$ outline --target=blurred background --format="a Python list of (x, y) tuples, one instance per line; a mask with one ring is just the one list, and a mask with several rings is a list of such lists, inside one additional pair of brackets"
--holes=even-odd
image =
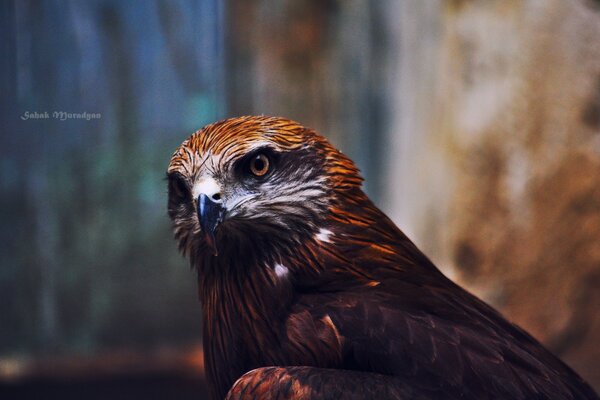
[(0, 392), (16, 397), (87, 398), (202, 398), (205, 393), (202, 375), (201, 322), (194, 272), (177, 252), (166, 213), (165, 171), (171, 154), (184, 138), (205, 124), (229, 116), (260, 114), (287, 116), (321, 132), (358, 163), (366, 179), (366, 192), (448, 274), (537, 337), (600, 390), (600, 56), (600, 1), (588, 0), (338, 0), (20, 1), (2, 0), (0, 15), (0, 189)]

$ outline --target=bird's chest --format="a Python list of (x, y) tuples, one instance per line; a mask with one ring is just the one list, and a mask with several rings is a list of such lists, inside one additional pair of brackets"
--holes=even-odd
[(286, 356), (281, 347), (283, 341), (286, 309), (285, 294), (276, 291), (280, 288), (269, 287), (270, 282), (235, 279), (229, 277), (225, 279), (204, 280), (200, 290), (203, 312), (203, 338), (205, 353), (205, 359), (209, 380), (214, 380), (217, 384), (230, 385), (242, 374), (254, 368), (269, 365), (283, 365), (286, 361)]
[(211, 313), (205, 319), (205, 326), (204, 341), (211, 349), (216, 358), (221, 358), (223, 364), (236, 365), (234, 364), (255, 365), (263, 364), (272, 365), (281, 361), (280, 344), (281, 321), (267, 317), (259, 312), (244, 315), (235, 310), (218, 309)]
[(252, 275), (243, 280), (231, 277), (220, 279), (203, 278), (200, 290), (203, 312), (203, 339), (208, 380), (220, 391), (230, 387), (241, 375), (253, 369), (266, 366), (278, 366), (299, 365), (331, 368), (341, 365), (342, 340), (330, 317), (322, 312), (316, 312), (314, 307), (299, 301), (298, 296), (294, 296), (291, 287), (269, 275)]
[(273, 314), (271, 309), (254, 308), (251, 302), (231, 308), (228, 301), (211, 310), (205, 310), (204, 335), (204, 342), (207, 367), (211, 370), (216, 380), (221, 380), (231, 384), (244, 373), (258, 367), (277, 365), (278, 366), (299, 365), (329, 368), (338, 367), (342, 361), (342, 338), (328, 315), (316, 315), (309, 310), (292, 304), (287, 310)]

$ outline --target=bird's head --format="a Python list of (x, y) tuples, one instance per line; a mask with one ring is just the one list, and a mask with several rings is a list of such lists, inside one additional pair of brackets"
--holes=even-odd
[(270, 117), (241, 117), (221, 121), (207, 126), (191, 135), (173, 154), (167, 173), (169, 191), (168, 212), (173, 222), (175, 236), (183, 253), (193, 258), (207, 254), (217, 256), (230, 251), (237, 251), (242, 244), (262, 251), (272, 245), (292, 249), (295, 244), (313, 236), (325, 227), (328, 213), (338, 204), (340, 194), (360, 189), (362, 179), (353, 163), (318, 134), (290, 120)]

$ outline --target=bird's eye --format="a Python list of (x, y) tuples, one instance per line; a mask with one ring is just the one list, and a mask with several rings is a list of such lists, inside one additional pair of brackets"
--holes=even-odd
[(169, 187), (172, 194), (177, 198), (182, 199), (186, 198), (189, 192), (187, 185), (182, 177), (178, 175), (173, 175), (169, 180)]
[(268, 157), (264, 154), (259, 154), (255, 156), (250, 160), (250, 172), (257, 177), (261, 177), (265, 175), (269, 170), (270, 166), (270, 162)]

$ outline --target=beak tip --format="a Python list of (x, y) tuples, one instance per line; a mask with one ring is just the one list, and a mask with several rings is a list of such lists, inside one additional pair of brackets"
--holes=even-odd
[(218, 256), (217, 245), (216, 247), (215, 231), (218, 225), (222, 222), (224, 211), (224, 209), (221, 203), (214, 201), (204, 194), (201, 194), (198, 198), (197, 210), (200, 227), (203, 232), (204, 239), (208, 248), (209, 248), (214, 256)]

